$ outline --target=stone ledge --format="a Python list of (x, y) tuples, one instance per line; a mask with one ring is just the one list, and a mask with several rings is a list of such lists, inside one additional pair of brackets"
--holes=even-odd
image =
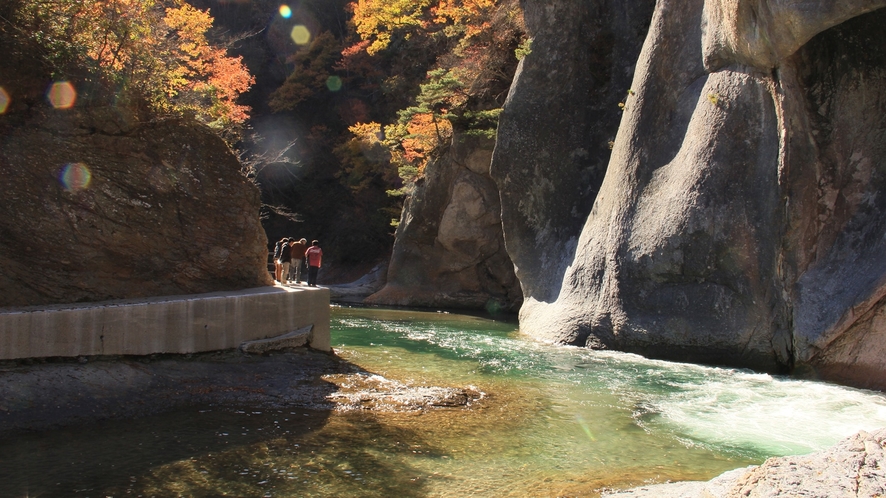
[(294, 331), (278, 336), (270, 338), (248, 341), (241, 344), (239, 348), (242, 352), (249, 354), (262, 354), (271, 351), (275, 351), (284, 349), (304, 346), (310, 341), (313, 326), (306, 326)]
[(47, 357), (66, 357), (108, 355), (144, 355), (162, 353), (193, 353), (237, 348), (243, 342), (270, 338), (306, 327), (313, 328), (308, 344), (313, 348), (326, 351), (330, 349), (329, 326), (329, 290), (324, 288), (297, 288), (281, 286), (270, 286), (237, 291), (77, 304), (0, 310), (0, 360)]

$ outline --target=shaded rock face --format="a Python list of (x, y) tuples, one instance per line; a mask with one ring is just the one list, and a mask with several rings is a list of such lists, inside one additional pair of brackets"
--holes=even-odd
[(0, 116), (0, 174), (4, 186), (0, 203), (0, 306), (21, 306), (228, 290), (272, 284), (266, 268), (266, 239), (258, 218), (260, 203), (258, 190), (241, 175), (239, 162), (223, 141), (201, 124), (179, 120), (142, 123), (114, 108), (39, 109), (35, 107)]
[(498, 191), (488, 172), (493, 144), (487, 139), (456, 137), (449, 151), (439, 160), (428, 165), (423, 178), (405, 204), (389, 265), (386, 286), (363, 301), (369, 304), (486, 309), (493, 311), (517, 311), (522, 301), (520, 288), (503, 243)]
[(886, 292), (886, 225), (883, 221), (886, 183), (886, 39), (882, 35), (885, 1), (830, 2), (826, 5), (773, 1), (739, 2), (681, 2), (659, 1), (637, 67), (607, 173), (553, 305), (532, 297), (521, 311), (521, 328), (545, 340), (632, 351), (656, 357), (784, 370), (800, 365), (811, 366), (823, 377), (871, 387), (886, 387), (882, 298)]
[(574, 254), (579, 235), (602, 182), (611, 151), (609, 142), (615, 139), (620, 113), (619, 104), (627, 97), (634, 68), (655, 4), (654, 0), (637, 0), (626, 2), (600, 0), (543, 2), (529, 0), (521, 2), (528, 33), (532, 39), (531, 52), (521, 61), (500, 118), (491, 174), (501, 192), (502, 220), (508, 252), (514, 263), (525, 296), (542, 302), (556, 299), (565, 271)]

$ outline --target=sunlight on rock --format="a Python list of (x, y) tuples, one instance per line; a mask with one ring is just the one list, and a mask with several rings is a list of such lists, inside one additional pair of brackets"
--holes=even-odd
[(47, 93), (47, 98), (55, 109), (68, 109), (74, 106), (76, 98), (76, 91), (71, 83), (66, 81), (53, 83)]
[(307, 27), (303, 25), (297, 25), (292, 28), (290, 35), (293, 41), (298, 45), (305, 45), (309, 43), (311, 38), (311, 35)]
[(9, 95), (3, 87), (0, 87), (0, 114), (4, 114), (8, 107), (10, 99)]
[(282, 18), (290, 18), (292, 14), (292, 10), (289, 6), (284, 4), (279, 7), (279, 12)]
[(91, 181), (91, 172), (85, 164), (81, 163), (69, 163), (60, 172), (59, 180), (66, 190), (73, 192), (87, 188)]
[(331, 76), (326, 80), (326, 85), (329, 90), (334, 92), (340, 90), (342, 86), (342, 82), (340, 77), (336, 76)]

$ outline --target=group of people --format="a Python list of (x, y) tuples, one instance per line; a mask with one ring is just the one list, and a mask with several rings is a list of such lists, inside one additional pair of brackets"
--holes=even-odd
[(276, 243), (273, 258), (275, 266), (275, 280), (285, 285), (293, 281), (297, 284), (301, 283), (303, 266), (307, 263), (307, 286), (316, 287), (318, 274), (322, 259), (322, 251), (317, 240), (313, 240), (309, 247), (305, 238), (298, 239), (285, 237)]

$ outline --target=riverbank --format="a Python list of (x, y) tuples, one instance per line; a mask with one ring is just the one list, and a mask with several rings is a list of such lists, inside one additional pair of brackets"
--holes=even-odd
[(185, 407), (216, 406), (229, 409), (268, 409), (299, 408), (317, 411), (348, 410), (413, 411), (445, 406), (463, 406), (482, 395), (457, 388), (418, 386), (410, 386), (382, 378), (340, 358), (333, 353), (304, 348), (290, 348), (262, 355), (252, 355), (233, 350), (184, 355), (155, 355), (140, 357), (82, 357), (78, 359), (29, 360), (0, 362), (0, 438), (26, 431), (43, 431), (113, 419), (130, 419), (157, 414)]

